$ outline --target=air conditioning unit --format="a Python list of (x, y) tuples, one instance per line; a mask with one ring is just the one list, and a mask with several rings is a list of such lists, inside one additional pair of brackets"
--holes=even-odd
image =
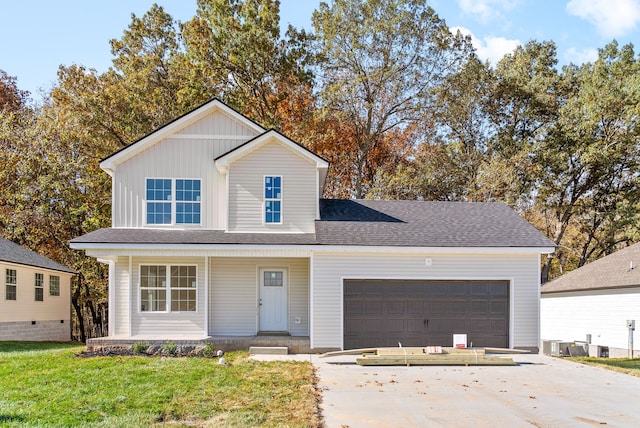
[(569, 347), (575, 346), (575, 342), (567, 342), (559, 340), (543, 340), (542, 342), (543, 354), (551, 356), (569, 356)]

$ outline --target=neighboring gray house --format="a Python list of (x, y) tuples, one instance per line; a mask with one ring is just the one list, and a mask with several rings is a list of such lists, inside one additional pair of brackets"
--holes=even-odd
[[(541, 336), (542, 340), (585, 341), (590, 337), (589, 354), (598, 357), (598, 348), (607, 347), (611, 357), (628, 357), (629, 331), (626, 320), (635, 320), (640, 330), (640, 244), (635, 244), (568, 273), (542, 286), (541, 305)], [(634, 344), (635, 356), (640, 350), (639, 336), (634, 332)]]
[(0, 280), (3, 287), (0, 296), (0, 341), (67, 341), (71, 340), (71, 301), (70, 297), (71, 279), (76, 272), (54, 261), (22, 247), (6, 239), (0, 238)]
[(323, 159), (279, 133), (262, 128), (219, 101), (214, 99), (103, 160), (100, 167), (113, 177), (113, 226), (73, 239), (71, 245), (109, 265), (109, 337), (106, 341), (169, 339), (229, 341), (294, 345), (295, 350), (320, 350), (378, 346), (452, 345), (452, 333), (466, 333), (474, 346), (537, 348), (539, 341), (539, 254), (552, 252), (555, 245), (504, 204), (403, 201), (327, 200), (321, 197), (329, 165)]

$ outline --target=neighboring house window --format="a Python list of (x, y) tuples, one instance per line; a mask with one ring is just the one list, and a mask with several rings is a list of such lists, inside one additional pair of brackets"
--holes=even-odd
[(147, 224), (169, 225), (174, 224), (200, 224), (201, 220), (201, 181), (197, 179), (146, 179)]
[(44, 301), (44, 274), (40, 273), (35, 273), (35, 301)]
[(169, 179), (146, 179), (146, 186), (147, 212), (147, 224), (171, 224), (171, 204), (172, 195), (171, 191), (172, 181)]
[(281, 198), (282, 188), (282, 177), (278, 176), (266, 176), (265, 178), (264, 195), (265, 223), (281, 223), (282, 219), (282, 202)]
[(176, 224), (200, 224), (200, 201), (201, 197), (200, 180), (178, 179), (176, 182)]
[(53, 296), (60, 296), (60, 277), (51, 275), (49, 277), (50, 281), (49, 282), (49, 287), (50, 295)]
[(17, 296), (17, 271), (14, 269), (6, 269), (5, 281), (6, 283), (6, 294), (5, 296), (6, 300), (16, 300)]
[(190, 266), (140, 265), (140, 295), (141, 303), (140, 310), (144, 312), (189, 311), (196, 311), (196, 299), (197, 281), (196, 266)]

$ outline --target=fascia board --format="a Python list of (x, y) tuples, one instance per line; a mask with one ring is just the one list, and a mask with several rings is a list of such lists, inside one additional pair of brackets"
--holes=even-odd
[(218, 251), (222, 250), (245, 251), (269, 250), (278, 251), (292, 250), (299, 251), (308, 251), (316, 253), (390, 253), (407, 254), (411, 253), (448, 254), (458, 253), (463, 254), (549, 254), (556, 250), (552, 247), (406, 247), (384, 246), (335, 246), (313, 245), (254, 245), (232, 244), (124, 244), (102, 243), (71, 243), (71, 248), (80, 250), (131, 251), (160, 250), (191, 251)]

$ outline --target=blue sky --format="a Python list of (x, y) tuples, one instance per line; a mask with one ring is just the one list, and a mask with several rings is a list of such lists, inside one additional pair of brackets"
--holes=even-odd
[[(430, 4), (449, 26), (472, 36), (480, 58), (494, 62), (519, 44), (523, 44), (530, 40), (553, 40), (558, 48), (558, 58), (560, 65), (572, 62), (578, 64), (596, 59), (597, 50), (615, 38), (622, 44), (633, 43), (640, 52), (640, 0), (430, 0)], [(37, 100), (40, 88), (46, 90), (54, 86), (58, 65), (80, 64), (103, 72), (112, 64), (108, 40), (120, 37), (130, 22), (131, 13), (141, 16), (152, 6), (154, 0), (115, 0), (103, 1), (81, 0), (28, 0), (12, 1), (4, 0), (0, 6), (0, 68), (17, 79), (19, 88), (30, 91)], [(281, 0), (281, 20), (284, 25), (290, 23), (299, 28), (311, 29), (311, 14), (321, 1), (315, 0)], [(186, 21), (195, 14), (197, 0), (155, 0), (177, 20)]]

